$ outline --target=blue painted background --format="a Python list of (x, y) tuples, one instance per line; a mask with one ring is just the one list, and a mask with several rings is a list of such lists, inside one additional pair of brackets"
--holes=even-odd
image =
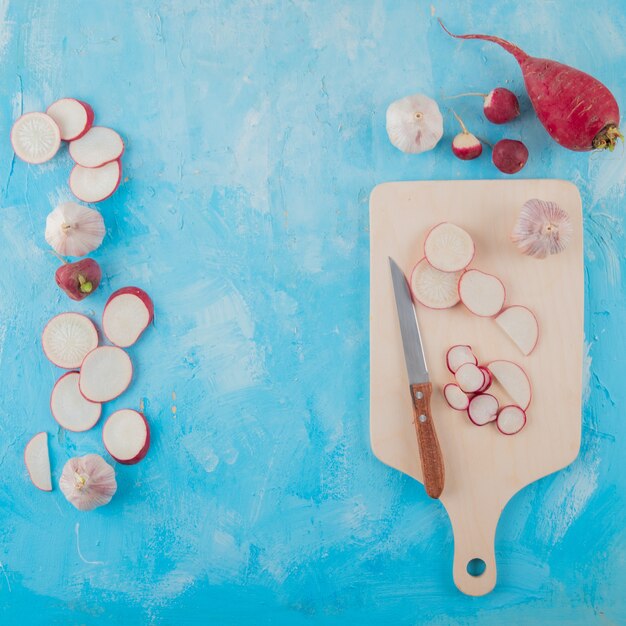
[[(389, 180), (499, 178), (488, 157), (466, 164), (452, 158), (448, 142), (458, 129), (445, 105), (446, 137), (433, 152), (419, 156), (401, 155), (387, 140), (383, 118), (389, 101), (417, 91), (437, 97), (507, 85), (522, 93), (520, 72), (511, 57), (488, 43), (451, 41), (431, 16), (438, 13), (457, 31), (486, 31), (510, 38), (531, 53), (556, 58), (592, 73), (609, 85), (626, 107), (626, 2), (603, 0), (496, 2), (200, 0), (0, 1), (0, 258), (0, 621), (4, 624), (482, 624), (623, 624), (626, 620), (626, 454), (624, 363), (626, 306), (623, 290), (626, 163), (622, 146), (612, 154), (572, 154), (552, 144), (523, 99), (523, 117), (505, 128), (483, 122), (478, 99), (453, 102), (472, 130), (490, 140), (522, 137), (532, 154), (523, 176), (565, 178), (579, 185), (584, 199), (588, 364), (581, 456), (572, 466), (523, 490), (505, 510), (497, 534), (498, 588), (486, 598), (461, 596), (451, 581), (452, 535), (442, 507), (426, 498), (422, 486), (375, 461), (368, 440), (368, 195), (375, 184)], [(49, 391), (60, 372), (44, 359), (38, 338), (45, 321), (62, 310), (84, 311), (98, 320), (108, 293), (129, 283), (145, 287), (156, 301), (156, 324), (131, 351), (138, 373), (130, 390), (105, 410), (144, 404), (155, 438), (148, 457), (136, 467), (116, 466), (119, 491), (110, 505), (89, 514), (73, 510), (59, 491), (40, 493), (31, 486), (21, 459), (24, 443), (37, 430), (49, 431), (55, 484), (69, 456), (102, 451), (100, 427), (78, 435), (58, 430), (48, 412)], [(43, 239), (45, 216), (58, 201), (70, 198), (66, 182), (71, 163), (65, 151), (44, 167), (13, 162), (7, 133), (14, 118), (70, 94), (92, 103), (99, 123), (117, 128), (127, 140), (123, 186), (101, 206), (109, 233), (95, 255), (107, 275), (98, 293), (81, 304), (69, 302), (52, 281), (56, 263)]]

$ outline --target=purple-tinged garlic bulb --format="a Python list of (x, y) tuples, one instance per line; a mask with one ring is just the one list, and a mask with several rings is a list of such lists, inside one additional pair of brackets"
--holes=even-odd
[(544, 258), (550, 255), (562, 252), (568, 245), (572, 236), (573, 228), (569, 215), (554, 202), (537, 199), (531, 199), (524, 204), (519, 215), (511, 236), (512, 240), (524, 254), (538, 258)]
[(60, 488), (67, 500), (79, 510), (88, 511), (109, 503), (116, 491), (117, 487), (114, 469), (98, 454), (88, 454), (82, 457), (74, 457), (68, 460), (64, 467), (59, 483)]

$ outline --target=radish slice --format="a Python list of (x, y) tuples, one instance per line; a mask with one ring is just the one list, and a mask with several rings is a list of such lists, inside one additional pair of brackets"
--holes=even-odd
[(116, 160), (120, 158), (124, 150), (124, 144), (122, 139), (118, 133), (112, 129), (100, 126), (93, 126), (83, 136), (69, 144), (69, 152), (72, 159), (79, 165), (89, 168), (95, 168)]
[(443, 392), (444, 396), (449, 406), (456, 410), (466, 410), (469, 405), (469, 397), (458, 385), (451, 383), (444, 385)]
[(136, 287), (125, 287), (113, 293), (108, 300), (104, 309), (102, 323), (104, 333), (111, 342), (120, 347), (127, 347), (133, 345), (152, 321), (154, 314), (154, 307), (151, 299), (144, 291)]
[(424, 246), (424, 254), (431, 266), (443, 272), (457, 272), (466, 268), (472, 260), (475, 250), (473, 240), (466, 231), (452, 223), (444, 222), (432, 228), (426, 238)]
[(66, 369), (74, 369), (80, 367), (86, 355), (98, 346), (98, 334), (95, 326), (92, 321), (82, 314), (74, 313), (62, 313), (51, 319), (47, 324), (42, 334), (42, 347), (47, 358), (56, 366)]
[(493, 375), (497, 381), (514, 402), (525, 411), (530, 404), (532, 396), (532, 391), (530, 382), (528, 376), (520, 366), (513, 362), (505, 360), (497, 360), (488, 364), (488, 369)]
[(538, 341), (539, 329), (537, 319), (533, 313), (526, 307), (517, 305), (513, 305), (505, 309), (495, 320), (498, 325), (512, 340), (524, 355), (529, 355), (534, 349)]
[(104, 445), (110, 455), (118, 462), (124, 464), (135, 464), (145, 457), (148, 451), (150, 443), (150, 429), (147, 421), (141, 413), (130, 409), (122, 409), (113, 413), (104, 424), (102, 437)]
[(117, 160), (96, 168), (87, 168), (76, 164), (71, 171), (69, 179), (69, 185), (71, 190), (75, 197), (84, 202), (99, 202), (108, 198), (116, 191), (120, 184), (122, 172), (120, 160)]
[(457, 287), (460, 273), (455, 273), (443, 272), (432, 267), (428, 262), (426, 258), (422, 258), (416, 265), (412, 271), (410, 285), (411, 290), (414, 300), (429, 308), (436, 309), (444, 309), (449, 308), (455, 305), (459, 302), (459, 296)]
[(497, 315), (502, 309), (505, 299), (505, 288), (502, 282), (496, 277), (478, 270), (472, 269), (464, 273), (459, 280), (458, 289), (461, 300), (468, 310), (476, 315), (483, 317), (491, 317)]
[(466, 363), (461, 365), (455, 374), (455, 377), (458, 384), (462, 391), (466, 393), (476, 393), (482, 388), (485, 383), (485, 375), (481, 369), (476, 365), (472, 363)]
[(89, 401), (80, 393), (79, 384), (79, 371), (73, 371), (65, 374), (56, 382), (51, 395), (50, 403), (51, 413), (60, 426), (67, 430), (75, 432), (83, 432), (92, 428), (99, 420), (101, 413), (101, 404)]
[(484, 376), (485, 380), (481, 387), (478, 391), (478, 393), (482, 393), (489, 389), (493, 381), (493, 378), (491, 373), (487, 368), (483, 366), (479, 366), (479, 368), (482, 372)]
[(496, 398), (490, 394), (477, 394), (470, 400), (468, 410), (468, 416), (473, 423), (479, 426), (482, 426), (497, 419), (499, 404)]
[(446, 363), (450, 372), (454, 374), (458, 370), (460, 366), (466, 363), (472, 363), (477, 365), (478, 361), (472, 351), (471, 346), (467, 345), (455, 345), (449, 349), (446, 355)]
[(80, 393), (88, 400), (95, 402), (107, 402), (121, 395), (128, 387), (132, 379), (133, 369), (130, 358), (126, 352), (120, 348), (113, 346), (102, 346), (93, 350), (87, 355), (82, 363), (79, 380)]
[(40, 164), (50, 160), (55, 156), (60, 146), (61, 138), (59, 127), (53, 119), (45, 113), (35, 112), (25, 114), (18, 118), (13, 125), (10, 137), (12, 145), (16, 155), (25, 162), (33, 164)]
[(518, 433), (523, 428), (526, 423), (526, 413), (521, 407), (514, 405), (509, 405), (502, 408), (498, 414), (496, 424), (501, 433), (508, 435), (512, 435)]
[(25, 464), (32, 482), (37, 488), (43, 491), (52, 491), (51, 472), (47, 436), (47, 432), (41, 432), (33, 436), (27, 444), (24, 451), (24, 458)]
[(49, 106), (46, 112), (56, 123), (59, 127), (61, 140), (72, 141), (77, 139), (84, 135), (92, 126), (94, 118), (94, 113), (92, 108), (86, 103), (73, 98), (63, 98), (56, 101)]

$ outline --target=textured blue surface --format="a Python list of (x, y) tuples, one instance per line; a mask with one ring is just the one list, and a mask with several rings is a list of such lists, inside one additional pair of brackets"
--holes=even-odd
[[(457, 125), (446, 111), (446, 137), (433, 152), (415, 157), (402, 155), (387, 142), (383, 113), (391, 100), (417, 91), (441, 97), (508, 84), (521, 94), (521, 75), (513, 60), (489, 43), (452, 41), (443, 34), (431, 14), (441, 15), (454, 30), (491, 32), (511, 39), (533, 54), (553, 57), (597, 75), (626, 105), (626, 3), (603, 0), (499, 2), (343, 1), (153, 1), (1, 0), (0, 5), (0, 200), (0, 381), (0, 621), (4, 624), (482, 624), (620, 624), (626, 620), (625, 454), (624, 383), (626, 301), (623, 292), (626, 162), (622, 146), (613, 155), (571, 154), (551, 142), (522, 99), (523, 117), (504, 129), (483, 123), (478, 100), (454, 101), (470, 128), (491, 140), (522, 137), (532, 154), (523, 176), (570, 179), (581, 188), (585, 213), (586, 319), (589, 370), (580, 457), (572, 466), (525, 489), (505, 509), (497, 534), (498, 588), (486, 598), (461, 596), (451, 581), (452, 537), (444, 509), (427, 499), (420, 485), (374, 460), (368, 441), (368, 194), (375, 184), (387, 180), (499, 178), (487, 155), (471, 164), (455, 161), (447, 147)], [(55, 481), (69, 456), (102, 450), (100, 425), (86, 434), (58, 431), (48, 412), (48, 393), (59, 373), (43, 356), (38, 337), (47, 319), (66, 309), (84, 311), (98, 319), (109, 292), (130, 283), (146, 287), (156, 302), (156, 324), (131, 351), (138, 373), (130, 390), (105, 410), (144, 403), (155, 440), (147, 458), (135, 467), (116, 466), (120, 489), (110, 505), (86, 515), (73, 509), (58, 490), (41, 494), (30, 485), (22, 461), (23, 446), (34, 431), (48, 430)], [(38, 168), (13, 160), (7, 136), (13, 118), (70, 94), (93, 104), (99, 123), (117, 128), (128, 141), (122, 188), (101, 206), (109, 232), (95, 256), (107, 274), (99, 292), (82, 304), (70, 303), (52, 282), (56, 265), (43, 240), (45, 217), (53, 205), (67, 197), (68, 154)]]

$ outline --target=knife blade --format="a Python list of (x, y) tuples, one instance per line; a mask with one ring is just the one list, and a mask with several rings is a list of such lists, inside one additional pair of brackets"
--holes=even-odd
[(413, 408), (414, 419), (425, 489), (429, 496), (436, 499), (440, 497), (444, 487), (445, 475), (443, 460), (432, 416), (430, 404), (432, 391), (418, 323), (408, 283), (403, 271), (390, 256), (389, 261), (406, 365)]

